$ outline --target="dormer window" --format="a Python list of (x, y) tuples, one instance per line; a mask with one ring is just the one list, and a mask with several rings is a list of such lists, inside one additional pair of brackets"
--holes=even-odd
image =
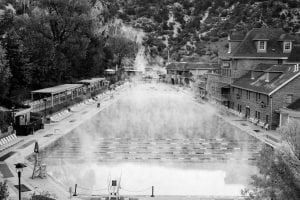
[(292, 49), (292, 42), (290, 41), (287, 41), (283, 42), (283, 52), (286, 53), (290, 53)]
[(229, 42), (228, 45), (228, 53), (231, 53), (231, 42)]
[(258, 52), (266, 52), (267, 42), (265, 41), (258, 41), (258, 45), (257, 46)]

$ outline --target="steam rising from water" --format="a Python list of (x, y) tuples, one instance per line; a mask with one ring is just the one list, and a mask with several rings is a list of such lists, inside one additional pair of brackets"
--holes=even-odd
[[(143, 30), (134, 28), (130, 26), (126, 25), (119, 21), (121, 28), (121, 35), (125, 37), (136, 42), (138, 46), (138, 52), (134, 62), (134, 69), (144, 73), (146, 68), (152, 68), (156, 71), (158, 71), (161, 73), (166, 73), (165, 69), (161, 67), (163, 63), (163, 59), (161, 57), (151, 58), (146, 54), (146, 49), (144, 45), (143, 44), (144, 39), (146, 36), (145, 32)], [(156, 65), (151, 64), (150, 66), (149, 61), (150, 60), (155, 61)]]
[[(57, 145), (46, 152), (46, 160), (50, 173), (64, 184), (70, 186), (76, 183), (82, 187), (91, 189), (96, 194), (108, 194), (106, 190), (108, 179), (122, 177), (121, 186), (131, 191), (140, 190), (155, 185), (156, 194), (171, 195), (239, 195), (241, 189), (245, 186), (250, 175), (255, 173), (255, 167), (250, 164), (248, 158), (252, 158), (253, 154), (259, 151), (259, 143), (224, 122), (215, 116), (216, 112), (215, 108), (205, 104), (195, 104), (191, 98), (165, 85), (146, 84), (148, 85), (139, 85), (124, 93), (119, 101), (93, 119), (79, 127), (62, 140), (58, 141)], [(120, 194), (140, 194), (123, 190)], [(150, 194), (149, 190), (141, 194)]]

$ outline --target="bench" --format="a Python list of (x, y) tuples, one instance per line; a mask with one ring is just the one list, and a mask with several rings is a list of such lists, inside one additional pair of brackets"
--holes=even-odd
[(269, 124), (265, 124), (264, 128), (267, 130), (269, 130)]
[(252, 123), (254, 123), (256, 126), (258, 124), (259, 120), (256, 118), (255, 118)]
[(259, 127), (264, 128), (265, 127), (265, 123), (261, 121), (259, 121), (258, 126), (261, 126)]
[(254, 123), (254, 121), (255, 119), (250, 117), (248, 120), (252, 123)]

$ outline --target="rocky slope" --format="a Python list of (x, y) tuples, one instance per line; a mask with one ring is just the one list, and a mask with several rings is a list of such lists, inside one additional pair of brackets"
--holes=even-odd
[(186, 56), (201, 57), (205, 60), (215, 60), (226, 48), (224, 39), (231, 31), (236, 30), (245, 32), (255, 27), (280, 27), (284, 29), (288, 32), (300, 32), (300, 3), (296, 0), (268, 0), (187, 0), (125, 0), (116, 0), (110, 5), (121, 19), (126, 23), (130, 24), (134, 27), (143, 29), (147, 35), (144, 42), (149, 54), (153, 56), (159, 55), (167, 59), (169, 49), (172, 60), (180, 60)]

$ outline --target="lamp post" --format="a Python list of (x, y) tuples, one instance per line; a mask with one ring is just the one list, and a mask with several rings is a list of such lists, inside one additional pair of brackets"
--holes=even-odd
[(21, 200), (21, 173), (26, 166), (26, 165), (22, 163), (19, 163), (15, 164), (15, 165), (18, 176), (18, 182), (19, 196), (19, 200)]

